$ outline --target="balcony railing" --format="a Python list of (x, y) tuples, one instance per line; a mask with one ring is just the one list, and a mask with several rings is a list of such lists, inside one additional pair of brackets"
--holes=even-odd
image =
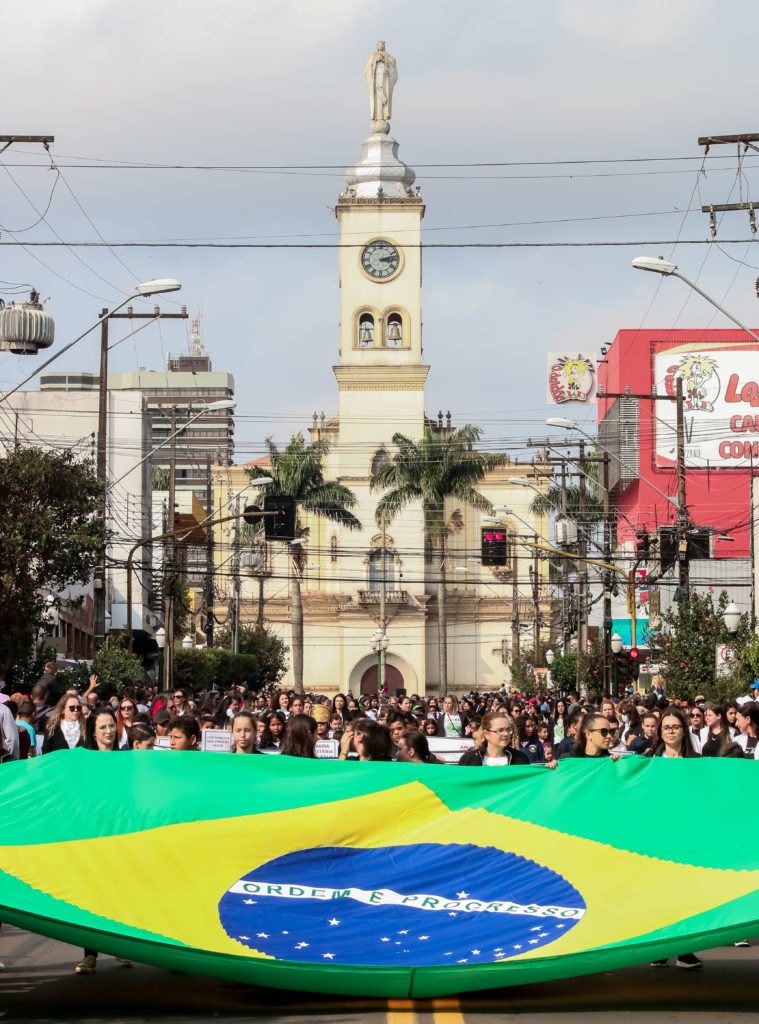
[[(381, 593), (379, 589), (377, 590), (359, 590), (358, 594), (359, 604), (370, 605), (379, 604), (381, 600)], [(385, 599), (387, 604), (401, 605), (407, 603), (407, 592), (404, 590), (387, 589), (385, 595)]]

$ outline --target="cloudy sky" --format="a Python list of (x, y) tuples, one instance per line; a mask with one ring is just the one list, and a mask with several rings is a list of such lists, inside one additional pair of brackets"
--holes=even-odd
[[(665, 255), (740, 318), (753, 324), (759, 262), (743, 212), (725, 215), (715, 245), (706, 245), (709, 227), (700, 205), (753, 198), (757, 156), (748, 153), (739, 171), (735, 147), (718, 147), (703, 165), (698, 136), (759, 131), (755, 70), (747, 48), (757, 29), (757, 7), (751, 0), (559, 0), (426, 3), (392, 0), (374, 6), (339, 0), (23, 0), (4, 0), (0, 16), (5, 46), (0, 73), (3, 133), (52, 134), (58, 175), (38, 146), (15, 145), (0, 157), (0, 241), (281, 242), (282, 248), (0, 248), (0, 294), (13, 299), (17, 285), (34, 284), (56, 320), (57, 346), (76, 336), (140, 280), (171, 275), (183, 281), (179, 301), (202, 311), (204, 339), (215, 368), (235, 374), (240, 461), (259, 455), (267, 433), (285, 441), (292, 430), (309, 424), (313, 410), (336, 412), (338, 290), (335, 248), (287, 248), (298, 243), (337, 243), (334, 201), (369, 129), (363, 62), (382, 38), (399, 65), (391, 130), (428, 203), (422, 241), (453, 244), (424, 254), (424, 345), (430, 365), (427, 411), (450, 410), (456, 423), (480, 422), (492, 443), (518, 447), (527, 436), (544, 436), (546, 351), (601, 348), (620, 328), (729, 326), (681, 283), (630, 270), (633, 255)], [(186, 348), (183, 324), (168, 322), (124, 343), (112, 353), (112, 369), (161, 368), (164, 354)], [(96, 370), (98, 342), (94, 333), (57, 365)], [(0, 387), (31, 373), (35, 361), (0, 353)], [(582, 247), (464, 248), (475, 243), (641, 243)]]

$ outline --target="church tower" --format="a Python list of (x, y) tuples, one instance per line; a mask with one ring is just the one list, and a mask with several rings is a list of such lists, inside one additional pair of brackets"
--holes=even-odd
[[(339, 389), (339, 415), (341, 442), (347, 427), (354, 442), (382, 441), (386, 445), (397, 430), (418, 439), (424, 426), (424, 387), (429, 367), (422, 364), (421, 282), (422, 278), (420, 234), (424, 207), (419, 188), (413, 191), (414, 171), (398, 159), (398, 142), (389, 134), (392, 92), (397, 76), (395, 61), (380, 42), (366, 65), (365, 77), (370, 91), (371, 135), (362, 143), (363, 159), (346, 172), (346, 189), (339, 197), (335, 212), (341, 226), (339, 258), (340, 308), (340, 365), (334, 367)], [(366, 474), (365, 460), (354, 468), (355, 474)]]

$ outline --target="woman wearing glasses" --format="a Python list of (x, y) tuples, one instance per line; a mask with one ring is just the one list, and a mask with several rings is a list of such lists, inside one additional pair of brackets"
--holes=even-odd
[(42, 750), (43, 754), (59, 750), (73, 749), (84, 745), (84, 721), (78, 697), (67, 695), (60, 699), (48, 718)]
[(613, 731), (608, 719), (596, 713), (588, 713), (582, 721), (572, 755), (573, 757), (594, 758), (610, 756), (612, 760), (618, 760), (619, 754), (610, 754), (610, 750), (617, 740), (617, 734)]
[(134, 720), (137, 709), (135, 701), (129, 697), (125, 697), (121, 699), (117, 712), (118, 742), (119, 749), (124, 750), (130, 748), (128, 730), (135, 724)]
[(463, 754), (458, 763), (467, 766), (497, 766), (530, 764), (529, 757), (518, 748), (518, 739), (516, 727), (513, 721), (501, 712), (490, 712), (483, 716), (480, 728), (475, 738), (475, 746)]
[(691, 741), (691, 734), (686, 716), (679, 708), (671, 707), (663, 713), (659, 724), (657, 740), (644, 756), (671, 758), (690, 758), (699, 756)]

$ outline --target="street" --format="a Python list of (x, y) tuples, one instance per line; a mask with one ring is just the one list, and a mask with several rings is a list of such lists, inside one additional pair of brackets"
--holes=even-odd
[(248, 1017), (285, 1024), (295, 1021), (388, 1024), (411, 1024), (416, 1018), (436, 1024), (476, 1024), (491, 1020), (508, 1023), (527, 1018), (546, 1024), (618, 1018), (662, 1024), (697, 1020), (701, 1024), (758, 1019), (756, 978), (759, 938), (748, 948), (723, 947), (705, 951), (703, 971), (641, 966), (593, 976), (431, 1000), (375, 1000), (292, 993), (246, 987), (195, 976), (180, 975), (137, 964), (131, 969), (121, 969), (112, 957), (102, 956), (94, 976), (76, 976), (72, 969), (82, 955), (79, 949), (4, 925), (0, 931), (0, 958), (7, 967), (0, 975), (0, 1020), (45, 1022), (66, 1020), (140, 1023), (150, 1021), (238, 1021)]

